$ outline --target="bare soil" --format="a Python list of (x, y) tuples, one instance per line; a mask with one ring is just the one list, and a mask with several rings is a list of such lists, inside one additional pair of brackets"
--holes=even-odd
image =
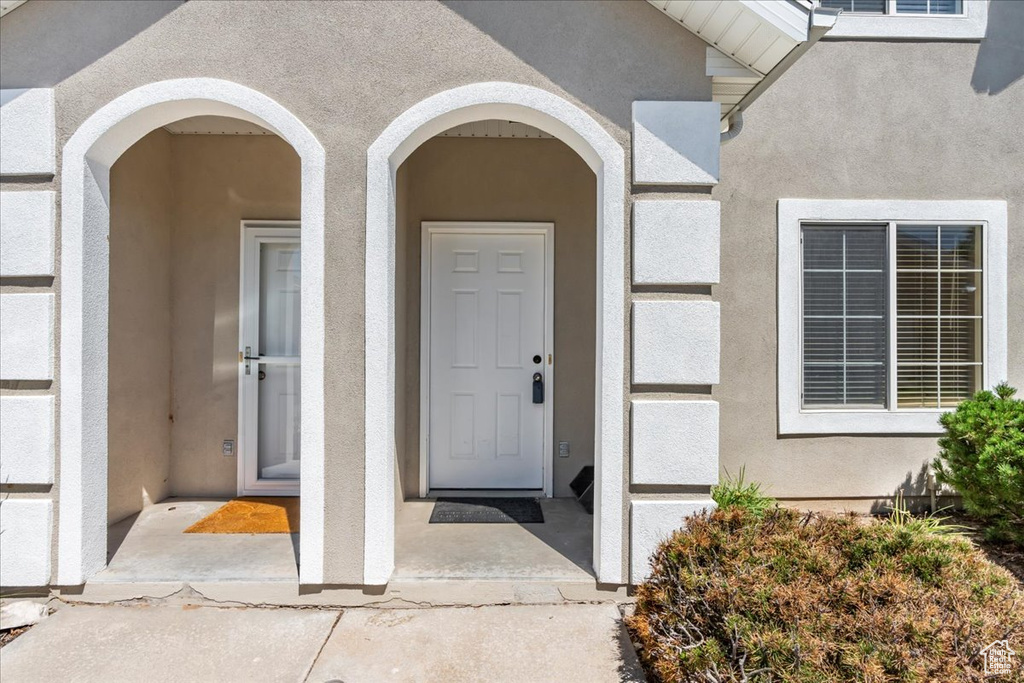
[(1013, 574), (1024, 589), (1024, 548), (1008, 543), (993, 543), (985, 538), (982, 523), (962, 512), (955, 512), (945, 521), (949, 524), (959, 527), (958, 531), (970, 540), (979, 549), (983, 552), (990, 561), (1006, 569)]

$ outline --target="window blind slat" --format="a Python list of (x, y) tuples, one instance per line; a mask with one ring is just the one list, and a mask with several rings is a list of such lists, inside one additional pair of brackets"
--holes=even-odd
[(885, 406), (887, 380), (886, 354), (887, 262), (886, 226), (808, 226), (803, 231), (803, 403), (810, 407)]
[(915, 226), (897, 225), (896, 288), (897, 406), (901, 408), (937, 408), (951, 406), (969, 397), (981, 387), (982, 309), (980, 246), (981, 230), (976, 226)]

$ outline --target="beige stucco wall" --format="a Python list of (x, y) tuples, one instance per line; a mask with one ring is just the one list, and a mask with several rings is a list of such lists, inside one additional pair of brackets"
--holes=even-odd
[(299, 158), (287, 143), (275, 136), (174, 135), (171, 144), (171, 165), (175, 192), (175, 211), (172, 237), (173, 363), (173, 413), (171, 471), (172, 490), (176, 496), (234, 496), (237, 490), (237, 459), (220, 454), (223, 439), (236, 439), (238, 403), (238, 338), (240, 231), (242, 219), (298, 219), (300, 206)]
[[(1024, 387), (1024, 236), (1024, 138), (1019, 134), (1024, 95), (1021, 78), (1020, 36), (1024, 34), (1024, 12), (1004, 3), (992, 4), (988, 41), (981, 44), (821, 41), (746, 112), (743, 133), (722, 147), (722, 181), (712, 194), (722, 202), (722, 284), (715, 289), (722, 304), (722, 383), (712, 393), (721, 403), (721, 463), (734, 474), (745, 464), (747, 478), (763, 481), (773, 495), (796, 498), (867, 498), (849, 505), (861, 506), (900, 490), (922, 493), (921, 469), (936, 453), (935, 437), (851, 436), (784, 438), (777, 437), (776, 378), (776, 203), (779, 198), (1006, 199), (1009, 209), (1009, 381)], [(1012, 72), (1014, 48), (1018, 69)]]
[(299, 166), (297, 154), (277, 136), (171, 135), (161, 128), (137, 143), (115, 164), (111, 177), (111, 200), (108, 518), (113, 522), (167, 496), (234, 496), (237, 489), (237, 457), (221, 455), (222, 440), (237, 438), (238, 394), (238, 319), (240, 228), (242, 219), (297, 220), (299, 215)]
[(173, 191), (170, 162), (171, 135), (161, 129), (146, 136), (117, 161), (111, 170), (109, 347), (108, 386), (108, 522), (114, 522), (139, 511), (146, 505), (163, 499), (170, 492), (171, 378), (171, 247)]
[(404, 318), (395, 337), (405, 340), (398, 354), (399, 395), (406, 397), (396, 408), (396, 423), (405, 430), (398, 444), (405, 497), (419, 496), (419, 452), (421, 228), (422, 221), (531, 221), (555, 223), (555, 257), (554, 440), (571, 442), (570, 458), (554, 457), (554, 495), (570, 497), (569, 483), (583, 466), (593, 464), (594, 442), (594, 382), (596, 290), (596, 177), (583, 160), (561, 141), (548, 139), (498, 139), (434, 138), (419, 148), (400, 169), (400, 187), (406, 198), (397, 216), (400, 235), (398, 255), (404, 288), (396, 281), (397, 298), (404, 301)]
[[(165, 79), (206, 76), (226, 79), (258, 89), (288, 109), (307, 125), (326, 150), (326, 223), (325, 488), (325, 577), (329, 583), (359, 583), (363, 569), (363, 275), (366, 150), (390, 122), (416, 102), (452, 87), (483, 81), (509, 81), (543, 88), (583, 108), (628, 151), (631, 105), (635, 99), (710, 100), (710, 81), (704, 73), (705, 45), (643, 2), (442, 3), (438, 2), (323, 3), (315, 2), (59, 2), (32, 0), (0, 21), (0, 86), (53, 86), (55, 94), (58, 151), (90, 113), (135, 87)], [(60, 190), (59, 177), (39, 185)], [(60, 293), (59, 276), (51, 289)]]
[[(363, 297), (366, 149), (396, 116), (428, 96), (467, 83), (500, 80), (537, 86), (568, 99), (596, 119), (629, 152), (630, 108), (634, 100), (708, 100), (711, 82), (704, 74), (705, 44), (644, 2), (435, 3), (67, 2), (32, 0), (0, 21), (0, 85), (55, 87), (58, 151), (90, 113), (135, 87), (169, 78), (208, 76), (235, 81), (266, 93), (300, 118), (326, 148), (326, 168), (325, 575), (329, 583), (359, 583), (363, 566)], [(1024, 246), (1020, 237), (1024, 192), (1020, 185), (1024, 156), (1018, 134), (1022, 97), (1019, 60), (1020, 2), (992, 3), (989, 40), (981, 43), (824, 42), (814, 47), (747, 112), (744, 132), (722, 150), (722, 183), (712, 193), (722, 204), (722, 283), (710, 291), (722, 304), (722, 384), (710, 392), (722, 405), (721, 463), (734, 473), (741, 464), (779, 496), (881, 496), (915, 475), (933, 451), (933, 439), (881, 437), (777, 438), (775, 403), (775, 205), (779, 197), (1005, 198), (1010, 204), (1010, 380), (1024, 385), (1024, 322), (1019, 302), (1024, 294)], [(204, 227), (227, 261), (192, 252), (181, 259), (198, 270), (214, 300), (195, 322), (206, 347), (183, 346), (181, 353), (202, 353), (194, 375), (195, 395), (209, 396), (209, 416), (189, 448), (198, 465), (173, 472), (189, 481), (206, 466), (220, 478), (235, 468), (219, 455), (220, 440), (233, 432), (228, 409), (234, 393), (219, 365), (236, 335), (217, 328), (217, 312), (237, 311), (237, 277), (215, 269), (237, 257), (237, 243), (199, 213), (190, 229)], [(196, 196), (234, 200), (235, 186), (221, 184)], [(644, 292), (645, 297), (706, 297), (705, 292)], [(175, 309), (189, 304), (179, 297), (196, 293), (184, 285), (172, 293)], [(32, 181), (40, 189), (61, 189), (57, 178)], [(633, 499), (667, 494), (631, 487)], [(60, 293), (60, 275), (41, 290)], [(176, 419), (184, 420), (191, 406), (175, 405)], [(265, 208), (285, 208), (284, 197), (276, 196)], [(608, 188), (630, 196), (644, 188)], [(60, 377), (46, 391), (60, 393)], [(202, 178), (202, 165), (188, 171)], [(51, 495), (28, 491), (13, 496)]]

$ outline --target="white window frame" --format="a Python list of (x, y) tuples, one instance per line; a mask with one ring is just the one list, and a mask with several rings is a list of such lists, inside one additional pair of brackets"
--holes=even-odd
[(962, 0), (962, 14), (921, 14), (895, 13), (895, 0), (888, 0), (886, 14), (868, 14), (841, 12), (834, 26), (823, 38), (889, 39), (974, 41), (983, 39), (986, 33), (988, 18), (988, 0)]
[[(937, 418), (949, 409), (903, 409), (853, 408), (802, 408), (802, 271), (801, 232), (803, 224), (826, 223), (918, 223), (925, 222), (981, 225), (983, 233), (983, 386), (988, 389), (1007, 378), (1007, 205), (1003, 200), (926, 201), (908, 200), (833, 200), (779, 199), (778, 208), (778, 423), (780, 434), (936, 434), (941, 432)], [(890, 372), (894, 372), (893, 349), (889, 348)], [(890, 348), (893, 343), (890, 329)]]

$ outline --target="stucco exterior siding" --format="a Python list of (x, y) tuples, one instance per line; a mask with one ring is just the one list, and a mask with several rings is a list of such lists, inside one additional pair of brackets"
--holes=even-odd
[[(655, 185), (663, 176), (632, 172), (634, 102), (656, 103), (658, 112), (712, 109), (704, 42), (645, 2), (322, 2), (31, 0), (0, 21), (0, 88), (53, 88), (57, 176), (2, 177), (0, 190), (57, 192), (55, 263), (61, 264), (61, 158), (67, 140), (101, 107), (141, 86), (169, 79), (214, 78), (246, 86), (270, 98), (306, 125), (325, 150), (324, 395), (324, 584), (363, 584), (366, 524), (366, 428), (366, 333), (379, 311), (365, 311), (368, 150), (394, 120), (421, 101), (460, 86), (498, 81), (536, 87), (581, 109), (624, 150), (626, 185), (602, 189), (624, 198), (624, 319), (604, 322), (623, 326), (623, 444), (622, 478), (622, 566), (642, 575), (644, 558), (629, 555), (630, 538), (645, 548), (685, 510), (704, 505), (712, 475), (705, 459), (695, 482), (667, 482), (650, 447), (648, 471), (631, 472), (632, 424), (660, 434), (656, 420), (629, 412), (635, 402), (673, 402), (681, 415), (699, 405), (709, 425), (716, 414), (720, 438), (695, 449), (709, 457), (716, 448), (723, 470), (762, 482), (770, 494), (817, 507), (826, 499), (861, 508), (901, 492), (923, 494), (923, 469), (936, 453), (935, 436), (868, 435), (779, 436), (777, 372), (777, 205), (780, 198), (830, 199), (1005, 200), (1009, 206), (1008, 380), (1024, 386), (1024, 144), (1019, 133), (1024, 100), (1019, 36), (1024, 35), (1024, 3), (999, 0), (991, 4), (988, 38), (978, 42), (824, 40), (814, 45), (745, 112), (743, 131), (704, 161), (718, 161), (718, 186)], [(220, 455), (220, 443), (237, 435), (237, 345), (239, 226), (241, 220), (300, 218), (300, 156), (277, 137), (171, 136), (158, 129), (126, 152), (111, 174), (108, 483), (111, 520), (130, 514), (145, 502), (141, 495), (230, 496), (236, 491), (237, 459)], [(556, 496), (594, 452), (594, 375), (599, 253), (595, 241), (603, 178), (558, 140), (432, 139), (413, 152), (398, 172), (395, 188), (396, 498), (418, 494), (420, 222), (427, 220), (552, 221), (556, 226), (554, 439), (573, 442), (569, 460), (555, 459)], [(699, 217), (690, 227), (704, 238), (690, 253), (672, 252), (661, 273), (633, 278), (635, 257), (651, 263), (652, 241), (634, 253), (633, 206), (657, 201)], [(0, 383), (2, 396), (55, 396), (59, 422), (62, 273), (51, 277), (0, 277), (0, 293), (44, 295), (57, 322), (48, 332), (55, 356), (47, 378)], [(3, 487), (12, 501), (52, 500), (52, 512), (31, 517), (33, 527), (52, 523), (53, 553), (32, 572), (57, 566), (59, 458), (53, 486)], [(644, 227), (672, 235), (670, 220)], [(718, 268), (686, 265), (721, 256)], [(714, 144), (716, 133), (690, 136)], [(657, 119), (669, 128), (675, 114)]]
[(144, 506), (164, 499), (170, 491), (172, 334), (171, 287), (171, 243), (174, 196), (171, 163), (171, 135), (161, 129), (144, 137), (113, 166), (111, 174), (109, 366), (108, 371), (108, 438), (107, 519), (110, 524), (140, 511)]
[(150, 134), (126, 152), (111, 171), (111, 200), (108, 518), (112, 523), (170, 495), (189, 497), (231, 497), (237, 492), (237, 457), (221, 455), (222, 440), (237, 438), (238, 390), (237, 360), (240, 229), (242, 220), (298, 220), (299, 210), (298, 156), (277, 136), (172, 135), (161, 129)]
[[(863, 435), (779, 438), (777, 424), (776, 204), (779, 198), (848, 199), (1002, 199), (1008, 202), (1009, 222), (1009, 382), (1024, 386), (1024, 248), (1020, 224), (1024, 218), (1024, 145), (1019, 134), (1024, 87), (1007, 83), (1005, 58), (994, 45), (957, 43), (820, 41), (746, 112), (743, 134), (722, 147), (722, 181), (712, 195), (722, 203), (722, 282), (716, 289), (722, 310), (722, 382), (713, 393), (721, 404), (721, 462), (734, 475), (744, 465), (748, 479), (764, 482), (770, 494), (787, 498), (861, 498), (840, 503), (850, 507), (869, 507), (873, 499), (924, 493), (923, 467), (937, 454), (936, 436)], [(1024, 33), (1024, 19), (993, 4), (991, 22), (1017, 21), (1016, 36)], [(991, 25), (989, 30), (1010, 31), (1012, 27)]]
[[(254, 3), (242, 2), (138, 3), (57, 3), (35, 0), (7, 16), (0, 25), (0, 86), (32, 85), (54, 87), (58, 153), (80, 124), (100, 107), (133, 88), (164, 79), (197, 76), (221, 78), (252, 87), (279, 102), (309, 127), (326, 149), (326, 245), (325, 470), (325, 581), (348, 585), (363, 580), (363, 297), (366, 149), (396, 116), (426, 97), (457, 86), (483, 81), (510, 81), (545, 89), (584, 109), (628, 151), (631, 105), (637, 99), (710, 100), (710, 81), (704, 74), (704, 43), (676, 27), (646, 3)], [(39, 184), (39, 189), (60, 189), (59, 177)], [(60, 294), (59, 273), (51, 289)], [(59, 393), (59, 376), (52, 389)]]
[(236, 438), (238, 419), (238, 340), (240, 231), (242, 220), (298, 220), (300, 204), (299, 159), (289, 145), (276, 136), (173, 135), (171, 161), (175, 195), (174, 226), (172, 235), (173, 369), (171, 380), (174, 418), (171, 435), (171, 491), (178, 496), (234, 496), (237, 491), (237, 457), (221, 456), (222, 440)]

